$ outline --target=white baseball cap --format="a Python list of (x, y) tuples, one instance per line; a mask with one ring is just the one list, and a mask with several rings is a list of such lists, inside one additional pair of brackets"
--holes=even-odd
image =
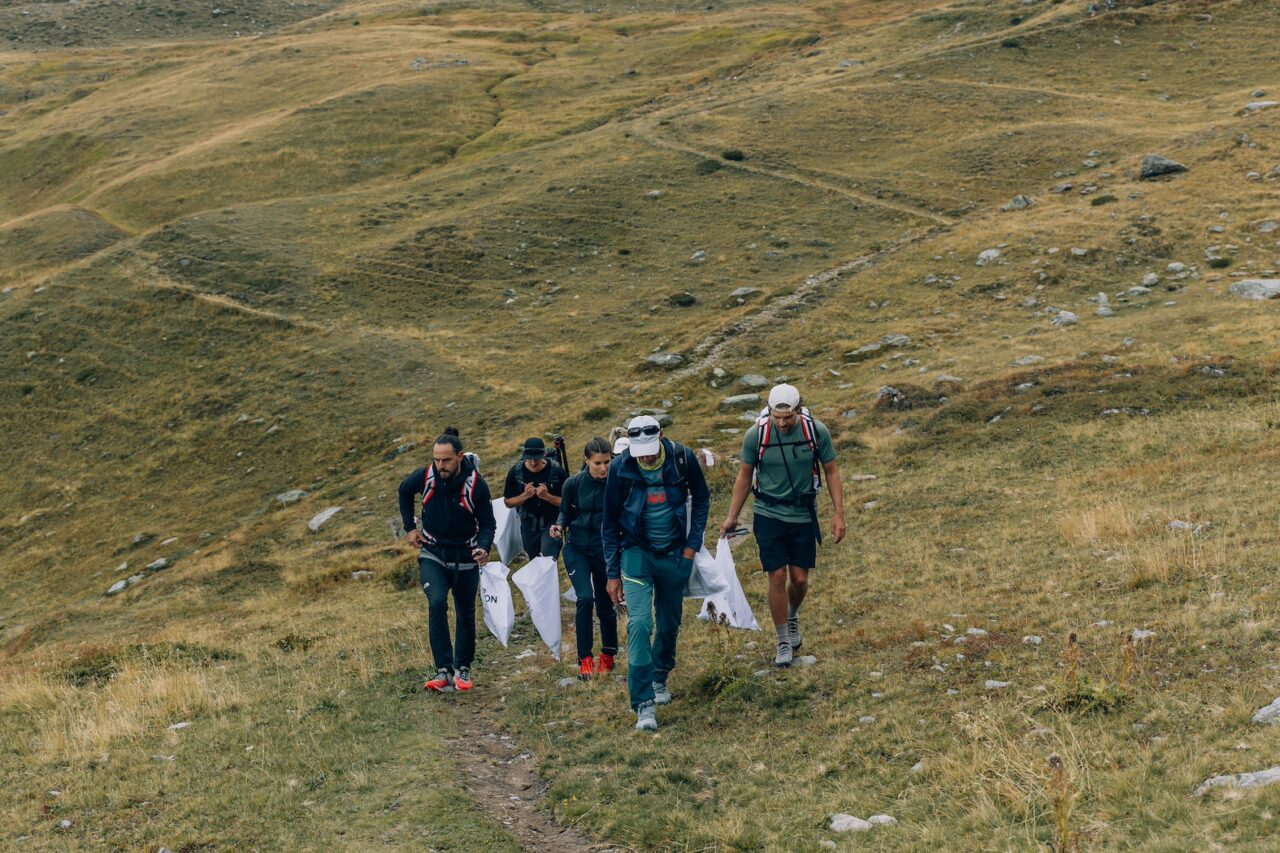
[(768, 405), (771, 410), (777, 408), (798, 409), (800, 402), (800, 393), (797, 388), (789, 384), (779, 384), (772, 388), (768, 397)]
[(613, 446), (612, 453), (613, 456), (617, 456), (627, 451), (630, 443), (630, 440), (628, 436), (620, 436), (615, 442)]
[(655, 455), (659, 452), (661, 427), (656, 418), (646, 415), (634, 417), (627, 425), (629, 444), (629, 453), (634, 457)]

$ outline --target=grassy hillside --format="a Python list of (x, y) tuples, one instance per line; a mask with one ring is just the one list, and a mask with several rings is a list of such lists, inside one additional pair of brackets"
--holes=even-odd
[[(0, 8), (0, 421), (10, 440), (0, 446), (0, 775), (6, 848), (575, 848), (590, 839), (627, 848), (1268, 849), (1277, 830), (1278, 789), (1192, 794), (1207, 777), (1273, 767), (1280, 735), (1249, 717), (1279, 695), (1273, 463), (1277, 460), (1276, 303), (1233, 296), (1230, 285), (1280, 269), (1280, 109), (1245, 109), (1280, 92), (1269, 41), (1280, 12), (1262, 0), (1132, 3), (1093, 18), (1074, 2), (630, 3), (467, 1), (258, 4), (220, 12), (84, 3)], [(623, 680), (559, 687), (573, 667), (550, 660), (523, 616), (510, 649), (481, 640), (475, 695), (428, 697), (416, 691), (430, 658), (410, 550), (391, 538), (396, 486), (446, 424), (456, 424), (496, 484), (526, 435), (565, 432), (573, 449), (643, 406), (671, 412), (671, 436), (730, 456), (741, 442), (742, 412), (721, 405), (748, 372), (796, 382), (841, 449), (851, 537), (822, 551), (804, 626), (815, 666), (774, 672), (770, 636), (720, 632), (687, 612), (672, 705), (656, 738), (632, 732)], [(753, 542), (735, 554), (758, 619), (767, 615)], [(835, 812), (898, 818), (864, 836), (830, 832)], [(1154, 152), (1186, 164), (1187, 172), (1143, 181), (1139, 163)], [(724, 517), (731, 468), (714, 468), (712, 526)], [(646, 366), (656, 350), (685, 357), (675, 371)], [(316, 533), (306, 522), (329, 505), (343, 510)], [(536, 804), (576, 834), (555, 835)]]

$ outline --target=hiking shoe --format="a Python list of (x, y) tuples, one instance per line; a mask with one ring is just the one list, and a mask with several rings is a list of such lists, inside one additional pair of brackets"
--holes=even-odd
[(656, 707), (653, 699), (640, 703), (636, 710), (637, 716), (637, 722), (635, 728), (639, 731), (658, 731), (658, 723), (656, 715)]
[(603, 653), (599, 655), (599, 659), (595, 670), (597, 675), (606, 675), (612, 672), (615, 668), (615, 662), (614, 655), (606, 654)]
[(775, 666), (782, 668), (791, 666), (794, 657), (791, 645), (787, 642), (779, 642), (777, 645), (777, 650), (775, 658)]
[(579, 679), (585, 681), (589, 679), (596, 674), (595, 662), (591, 655), (580, 659), (579, 666)]
[(789, 638), (789, 644), (793, 652), (800, 649), (803, 643), (803, 638), (798, 623), (798, 617), (792, 617), (788, 619), (787, 626)]
[(667, 705), (671, 703), (672, 699), (670, 691), (666, 683), (653, 682), (652, 685), (654, 692), (654, 697), (653, 702), (657, 705)]
[(442, 692), (452, 684), (452, 678), (449, 670), (443, 667), (438, 669), (435, 675), (424, 683), (424, 689), (436, 692)]
[(459, 667), (454, 678), (454, 685), (457, 690), (462, 691), (470, 691), (474, 686), (469, 667)]

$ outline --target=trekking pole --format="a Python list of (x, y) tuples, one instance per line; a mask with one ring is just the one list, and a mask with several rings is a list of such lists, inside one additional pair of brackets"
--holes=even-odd
[(568, 472), (567, 454), (564, 436), (558, 434), (553, 436), (553, 446), (557, 460), (560, 466), (564, 471)]

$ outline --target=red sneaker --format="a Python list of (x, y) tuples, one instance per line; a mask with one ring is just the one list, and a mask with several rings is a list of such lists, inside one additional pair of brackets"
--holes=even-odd
[(612, 672), (615, 668), (614, 656), (602, 653), (599, 657), (599, 661), (595, 670), (597, 675), (606, 675)]
[(580, 658), (579, 667), (579, 680), (587, 680), (596, 674), (595, 662), (591, 656)]
[(465, 692), (471, 690), (474, 686), (469, 667), (459, 667), (454, 677), (454, 685), (457, 690)]
[(443, 692), (452, 682), (451, 676), (448, 669), (440, 668), (433, 677), (424, 683), (424, 689), (436, 692)]

